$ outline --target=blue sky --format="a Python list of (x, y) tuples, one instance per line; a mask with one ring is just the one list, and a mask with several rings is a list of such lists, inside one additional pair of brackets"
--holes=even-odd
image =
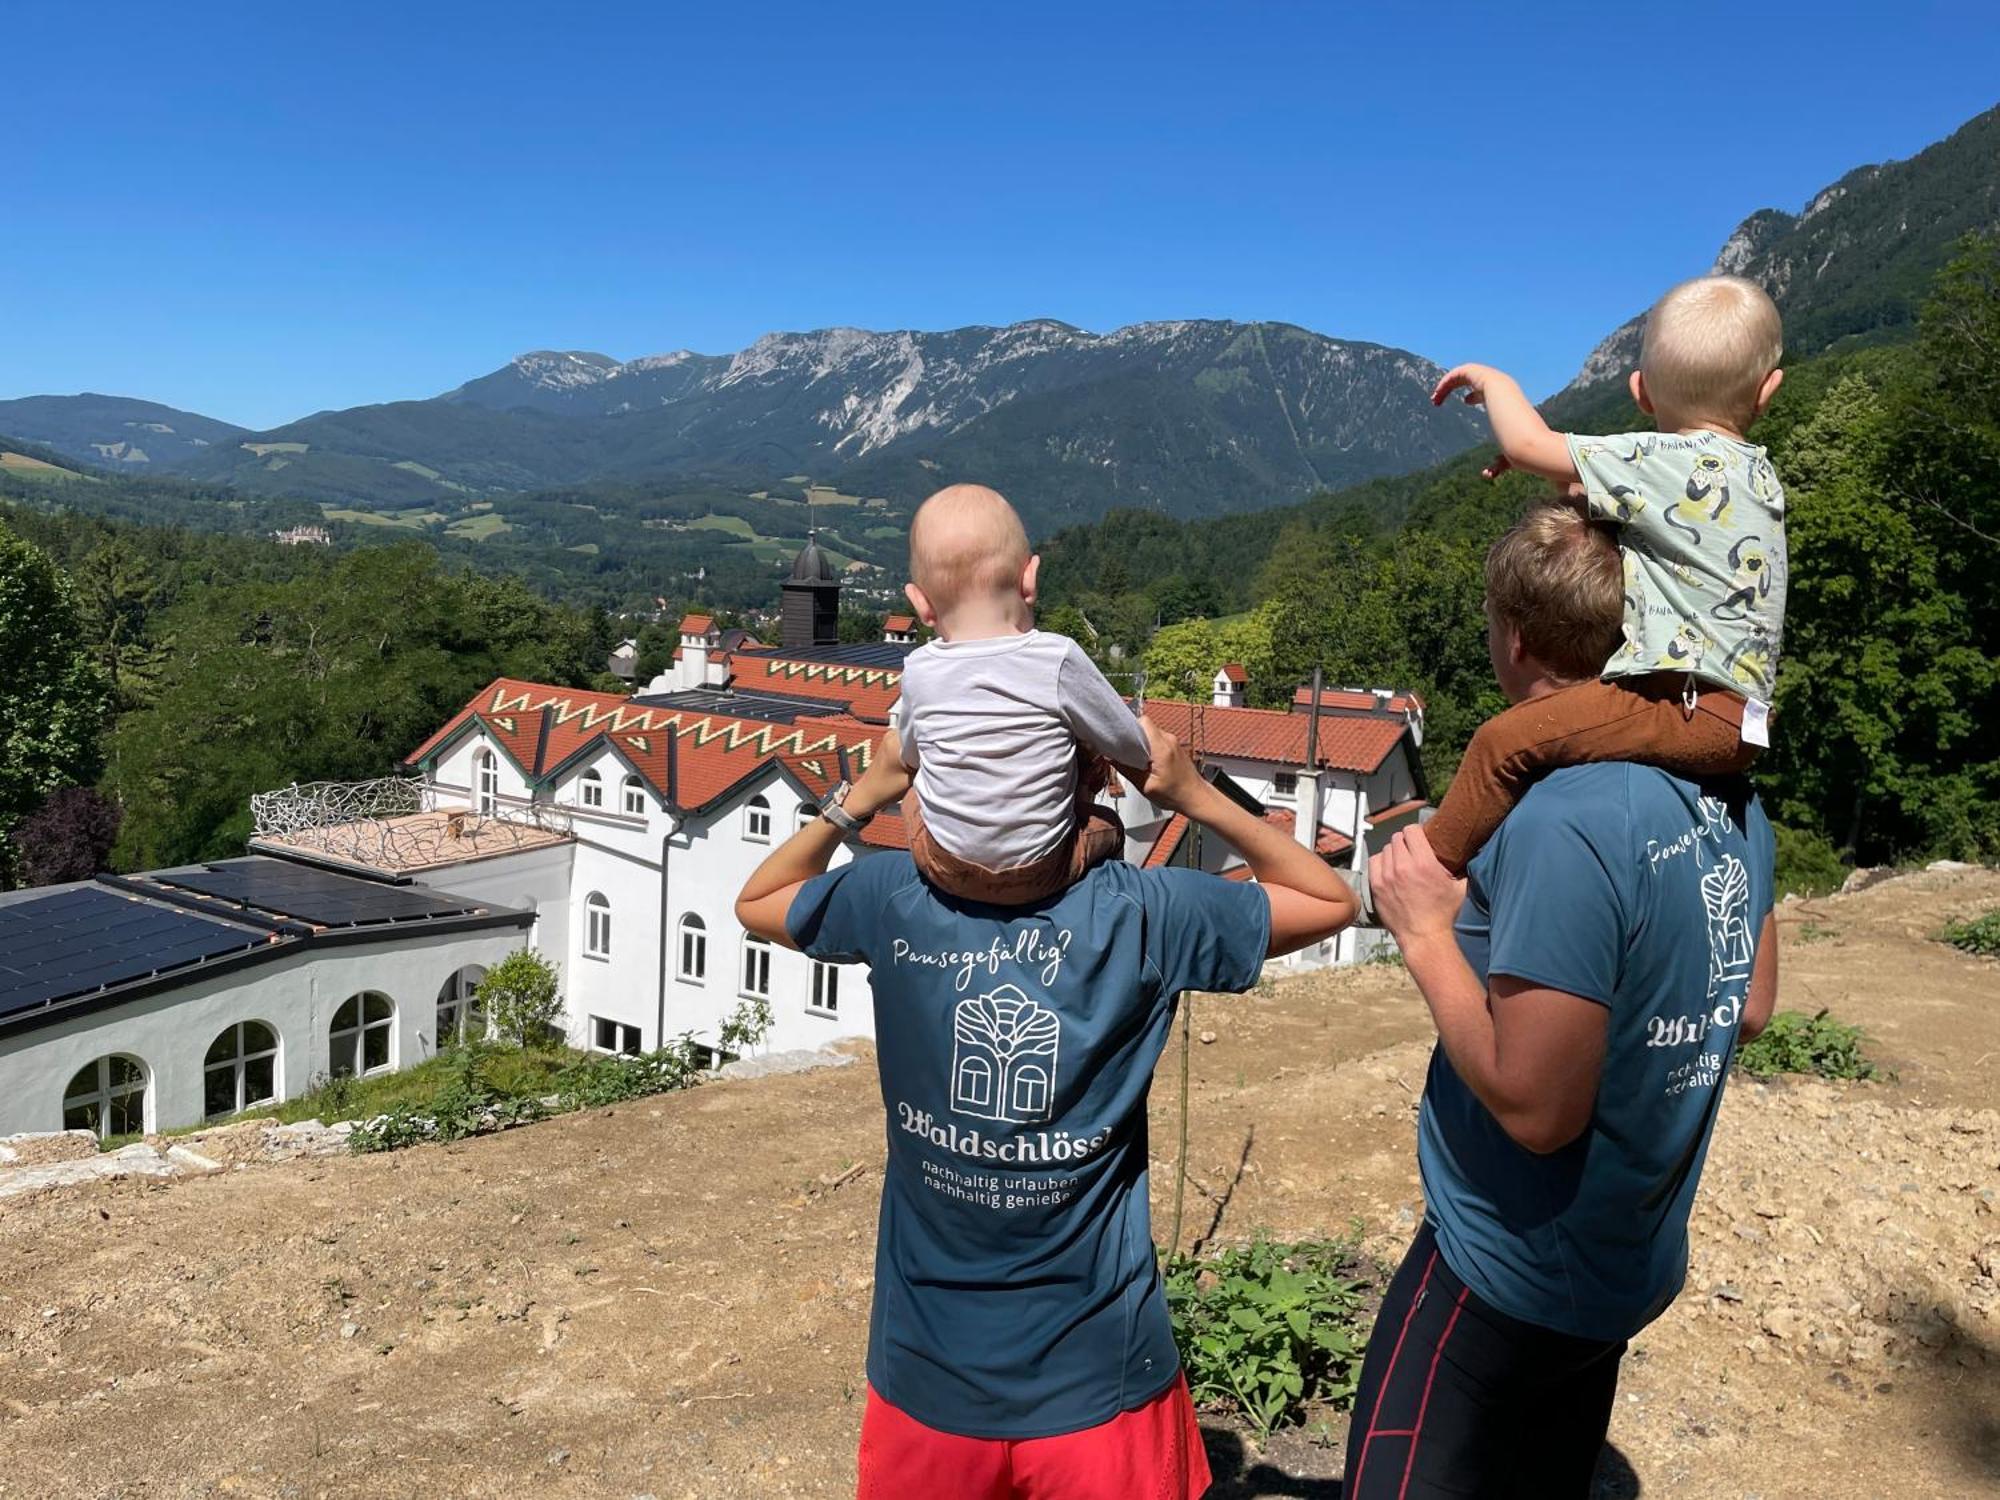
[(995, 4), (757, 5), (445, 3), (113, 4), (10, 7), (0, 157), (9, 209), (0, 238), (0, 397), (87, 389), (148, 397), (260, 428), (322, 408), (432, 395), (536, 347), (592, 348), (622, 358), (684, 347), (724, 353), (769, 330), (841, 325), (932, 328), (1050, 316), (1095, 329), (1173, 316), (1260, 318), (1513, 368), (1538, 395), (1564, 384), (1596, 339), (1674, 280), (1703, 270), (1734, 224), (1762, 205), (1791, 209), (1853, 165), (1912, 153), (2000, 99), (2000, 5), (1643, 6)]

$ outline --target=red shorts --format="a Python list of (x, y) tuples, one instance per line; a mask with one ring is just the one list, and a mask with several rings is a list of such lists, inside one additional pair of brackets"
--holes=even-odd
[(1147, 1404), (1091, 1428), (1052, 1437), (1016, 1440), (963, 1437), (929, 1428), (868, 1390), (860, 1440), (858, 1500), (1199, 1500), (1212, 1478), (1184, 1375)]

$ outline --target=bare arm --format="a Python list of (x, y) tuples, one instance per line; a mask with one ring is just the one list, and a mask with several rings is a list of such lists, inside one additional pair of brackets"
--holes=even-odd
[(1757, 942), (1751, 979), (1745, 1007), (1739, 1022), (1739, 1039), (1746, 1042), (1758, 1036), (1767, 1026), (1774, 1009), (1778, 983), (1779, 955), (1774, 913), (1767, 913)]
[[(750, 933), (793, 948), (786, 920), (802, 885), (826, 870), (843, 837), (841, 830), (824, 818), (817, 818), (798, 829), (790, 838), (773, 850), (750, 876), (734, 904), (737, 919)], [(875, 745), (867, 771), (852, 788), (843, 806), (855, 818), (864, 818), (899, 799), (910, 784), (910, 771), (903, 763), (897, 735), (891, 730)]]
[(1462, 364), (1445, 373), (1432, 392), (1433, 405), (1441, 405), (1454, 390), (1464, 390), (1467, 405), (1485, 405), (1501, 454), (1483, 473), (1490, 480), (1511, 468), (1529, 471), (1560, 482), (1575, 482), (1579, 476), (1564, 436), (1551, 430), (1514, 379), (1493, 367), (1477, 364)]
[(1270, 902), (1269, 956), (1276, 957), (1320, 941), (1352, 923), (1359, 905), (1348, 883), (1320, 857), (1274, 826), (1243, 809), (1204, 780), (1176, 738), (1147, 719), (1141, 719), (1152, 755), (1143, 791), (1154, 804), (1183, 814), (1223, 839), (1242, 856)]
[(1609, 1012), (1589, 999), (1502, 975), (1483, 987), (1458, 946), (1451, 927), (1465, 888), (1440, 865), (1420, 830), (1404, 830), (1371, 864), (1371, 884), (1380, 916), (1396, 938), (1436, 1024), (1440, 1040), (1455, 1071), (1513, 1140), (1528, 1150), (1546, 1155), (1572, 1142), (1587, 1128), (1594, 1109), (1607, 1043)]

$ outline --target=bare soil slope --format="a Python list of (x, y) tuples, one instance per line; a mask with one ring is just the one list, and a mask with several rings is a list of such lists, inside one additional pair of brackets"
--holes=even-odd
[[(720, 1496), (850, 1495), (883, 1133), (872, 1067), (701, 1088), (445, 1148), (240, 1168), (203, 1179), (72, 1188), (0, 1206), (0, 1496)], [(1935, 872), (1784, 910), (1784, 1004), (1863, 1022), (1900, 1078), (1880, 1084), (1733, 1083), (1696, 1217), (1689, 1292), (1634, 1345), (1601, 1480), (1605, 1495), (1970, 1496), (2000, 1492), (2000, 1115), (2000, 969), (1931, 942), (1944, 918), (2000, 903), (2000, 875)], [(1411, 1126), (1429, 1043), (1423, 1009), (1400, 970), (1372, 968), (1284, 981), (1250, 997), (1196, 999), (1190, 1085), (1192, 1140), (1182, 1242), (1342, 1231), (1357, 1220), (1371, 1252), (1393, 1259), (1420, 1215)], [(1343, 1421), (1335, 1416), (1257, 1451), (1224, 1421), (1209, 1422), (1222, 1496), (1337, 1496)], [(1175, 1044), (1155, 1088), (1156, 1226), (1167, 1235), (1179, 1060)]]

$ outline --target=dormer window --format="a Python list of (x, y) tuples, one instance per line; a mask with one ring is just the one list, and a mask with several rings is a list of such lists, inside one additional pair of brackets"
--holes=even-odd
[(579, 797), (581, 805), (587, 808), (601, 809), (604, 804), (604, 787), (598, 772), (594, 770), (587, 770), (581, 775)]
[(772, 814), (769, 802), (761, 793), (750, 798), (746, 806), (744, 836), (748, 841), (770, 843), (772, 828)]
[(622, 809), (625, 814), (631, 816), (644, 816), (647, 810), (646, 799), (643, 783), (638, 775), (628, 775), (624, 778), (622, 793)]
[(491, 816), (497, 807), (499, 777), (496, 756), (489, 750), (480, 750), (475, 758), (475, 811), (482, 816)]

